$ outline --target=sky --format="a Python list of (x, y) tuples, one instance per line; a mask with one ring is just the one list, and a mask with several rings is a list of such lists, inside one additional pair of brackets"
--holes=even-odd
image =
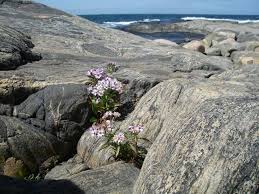
[(149, 13), (168, 14), (225, 14), (248, 15), (259, 15), (259, 0), (34, 0), (36, 1), (59, 9), (75, 14), (120, 14), (141, 13), (145, 14)]

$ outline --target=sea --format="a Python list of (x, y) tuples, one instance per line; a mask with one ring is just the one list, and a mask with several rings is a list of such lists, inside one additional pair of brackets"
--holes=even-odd
[[(111, 14), (107, 15), (80, 15), (81, 17), (110, 28), (123, 29), (127, 26), (136, 23), (160, 23), (164, 24), (168, 23), (172, 23), (203, 19), (201, 20), (218, 21), (225, 21), (238, 23), (242, 24), (247, 23), (259, 23), (259, 15), (204, 15), (182, 14)], [(195, 39), (201, 39), (205, 36), (201, 34), (192, 33), (178, 32), (164, 32), (162, 33), (154, 33), (150, 34), (144, 33), (134, 33), (137, 35), (141, 36), (145, 38), (154, 40), (155, 39), (165, 39), (173, 41), (177, 43), (181, 43), (190, 41)]]

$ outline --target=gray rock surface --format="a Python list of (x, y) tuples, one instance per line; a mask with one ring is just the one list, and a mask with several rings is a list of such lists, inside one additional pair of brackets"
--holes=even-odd
[(0, 116), (1, 133), (0, 136), (1, 142), (6, 142), (8, 146), (8, 150), (14, 157), (22, 160), (29, 168), (33, 172), (37, 171), (38, 166), (50, 157), (54, 155), (59, 154), (62, 156), (68, 154), (67, 148), (68, 150), (69, 146), (64, 143), (60, 141), (54, 136), (50, 134), (40, 130), (32, 126), (27, 124), (16, 118), (3, 116)]
[(205, 52), (207, 55), (216, 56), (221, 56), (221, 50), (218, 48), (207, 48)]
[(258, 152), (258, 146), (259, 92), (258, 88), (259, 84), (258, 79), (259, 68), (255, 65), (251, 65), (241, 70), (227, 72), (219, 76), (216, 76), (205, 82), (201, 80), (173, 80), (164, 82), (151, 89), (140, 101), (135, 110), (126, 121), (125, 126), (132, 122), (141, 123), (146, 127), (145, 136), (154, 142), (150, 148), (139, 177), (135, 187), (134, 193), (256, 193), (258, 190), (258, 161), (259, 157)]
[(103, 149), (102, 148), (102, 147), (105, 142), (106, 141), (102, 138), (93, 138), (88, 130), (81, 137), (78, 143), (77, 148), (77, 152), (78, 156), (82, 158), (83, 160), (89, 167), (94, 169), (111, 163), (114, 163), (114, 158), (112, 157), (114, 153), (114, 152), (111, 148)]
[(74, 175), (89, 169), (89, 168), (77, 154), (75, 157), (70, 159), (67, 161), (60, 164), (56, 166), (50, 171), (46, 174), (45, 179), (53, 179), (58, 180), (63, 179), (67, 179), (73, 175)]
[[(259, 33), (259, 24), (257, 23), (240, 24), (231, 22), (220, 22), (200, 20), (192, 21), (168, 24), (138, 23), (130, 25), (124, 30), (132, 32), (152, 33), (157, 32), (184, 32), (203, 33), (207, 35), (203, 41), (206, 47), (210, 47), (220, 49), (222, 56), (229, 57), (233, 51), (254, 51), (258, 47)], [(215, 53), (214, 52), (210, 52), (209, 56)], [(214, 54), (218, 57), (218, 52)]]
[(259, 40), (259, 32), (258, 28), (259, 24), (257, 23), (240, 24), (232, 22), (228, 22), (199, 20), (195, 20), (193, 21), (189, 21), (177, 23), (162, 24), (142, 23), (138, 23), (128, 26), (125, 30), (133, 32), (143, 32), (147, 33), (160, 32), (192, 32), (208, 34), (211, 33), (215, 33), (219, 36), (227, 38), (234, 38), (241, 42), (252, 41)]
[(23, 65), (29, 62), (30, 62), (42, 59), (40, 55), (36, 53), (33, 53), (31, 50), (34, 46), (31, 41), (29, 36), (27, 36), (24, 34), (20, 32), (8, 27), (1, 24), (0, 27), (0, 70), (9, 70), (14, 69), (21, 65)]
[(69, 174), (69, 172), (65, 175), (58, 178), (56, 176), (52, 177), (51, 175), (47, 175), (47, 179), (54, 179), (58, 180), (64, 178), (71, 181), (73, 183), (86, 193), (93, 194), (110, 194), (114, 193), (127, 194), (132, 194), (134, 184), (139, 174), (139, 170), (131, 164), (127, 164), (120, 162), (118, 162), (113, 164), (109, 165), (93, 170), (89, 170), (74, 174)]
[(109, 62), (115, 62), (120, 65), (117, 76), (130, 82), (133, 80), (146, 80), (151, 83), (154, 80), (164, 80), (170, 78), (174, 72), (184, 72), (195, 73), (196, 70), (201, 71), (200, 76), (203, 76), (210, 71), (220, 72), (224, 70), (229, 69), (232, 63), (228, 60), (223, 59), (219, 65), (216, 58), (209, 58), (198, 53), (189, 51), (179, 48), (173, 48), (169, 45), (164, 45), (135, 36), (131, 34), (103, 27), (81, 18), (69, 15), (36, 3), (21, 3), (17, 6), (11, 3), (4, 3), (0, 8), (0, 23), (6, 25), (13, 23), (12, 27), (26, 33), (30, 34), (32, 42), (35, 46), (32, 51), (41, 53), (43, 59), (37, 62), (30, 63), (20, 67), (14, 71), (0, 71), (0, 79), (15, 77), (18, 82), (29, 88), (28, 81), (33, 80), (33, 84), (37, 85), (41, 87), (55, 83), (85, 83), (87, 80), (85, 73), (90, 68), (104, 66)]
[[(130, 164), (114, 163), (110, 158), (109, 150), (100, 150), (101, 142), (89, 136), (89, 132), (84, 133), (77, 146), (77, 157), (54, 168), (45, 178), (66, 180), (47, 180), (36, 183), (31, 183), (0, 176), (0, 193), (40, 193), (133, 193), (132, 187), (136, 193), (258, 193), (258, 142), (259, 100), (258, 65), (241, 65), (244, 57), (252, 57), (256, 64), (259, 37), (258, 24), (238, 24), (223, 22), (196, 21), (154, 26), (145, 28), (151, 32), (158, 30), (200, 32), (206, 34), (213, 33), (204, 39), (205, 48), (218, 48), (223, 55), (232, 57), (207, 56), (197, 52), (144, 39), (134, 35), (98, 25), (86, 20), (40, 4), (28, 1), (12, 0), (0, 0), (0, 38), (11, 37), (0, 43), (0, 48), (9, 48), (0, 57), (0, 62), (11, 70), (0, 70), (0, 152), (7, 157), (13, 156), (22, 161), (33, 171), (48, 164), (54, 156), (61, 156), (61, 161), (75, 153), (76, 145), (81, 135), (88, 126), (87, 88), (84, 84), (89, 81), (85, 72), (93, 67), (105, 67), (110, 62), (115, 62), (119, 67), (114, 75), (126, 84), (122, 110), (123, 116), (134, 110), (122, 123), (117, 123), (122, 131), (132, 124), (143, 124), (146, 129), (142, 136), (150, 140), (150, 144), (145, 145), (149, 152), (139, 176), (139, 170)], [(42, 57), (41, 61), (34, 61), (30, 58), (34, 53), (40, 53)], [(21, 57), (9, 62), (19, 54)], [(0, 170), (3, 162), (0, 157)], [(139, 101), (135, 109), (133, 104)], [(89, 167), (95, 169), (85, 170)], [(225, 41), (231, 38), (231, 42)]]
[[(231, 56), (232, 60), (237, 64), (255, 64), (259, 64), (259, 54), (258, 52), (246, 51), (235, 51), (237, 52), (233, 52)], [(249, 62), (247, 63), (246, 62), (246, 61)], [(250, 62), (247, 61), (252, 61)]]
[(192, 41), (183, 45), (183, 49), (184, 48), (196, 51), (203, 53), (205, 53), (205, 47), (203, 43), (201, 42), (203, 41), (199, 41), (195, 40), (197, 41)]
[(88, 93), (85, 85), (66, 84), (68, 85), (63, 85), (49, 86), (42, 90), (28, 97), (24, 102), (19, 105), (11, 107), (11, 114), (8, 116), (0, 116), (0, 143), (7, 143), (10, 152), (17, 158), (22, 159), (29, 168), (33, 171), (37, 170), (40, 164), (52, 156), (58, 155), (62, 158), (66, 158), (75, 152), (77, 142), (87, 126), (88, 116)]

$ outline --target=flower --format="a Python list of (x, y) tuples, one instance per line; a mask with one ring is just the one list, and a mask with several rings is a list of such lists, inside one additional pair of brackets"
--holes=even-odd
[(88, 76), (94, 78), (98, 80), (102, 79), (106, 77), (106, 74), (103, 68), (97, 68), (93, 69), (90, 69), (87, 73)]
[(118, 112), (114, 112), (113, 115), (116, 119), (117, 118), (121, 116), (122, 115)]
[(133, 126), (129, 126), (128, 130), (132, 133), (137, 134), (143, 131), (144, 131), (144, 127), (141, 125), (131, 125)]
[(115, 143), (119, 144), (123, 143), (126, 139), (124, 133), (120, 132), (120, 133), (114, 135), (113, 140)]
[(105, 112), (102, 118), (102, 119), (106, 119), (109, 118), (110, 119), (114, 117), (115, 118), (117, 118), (121, 116), (122, 115), (118, 112), (106, 111), (108, 112)]
[(106, 130), (109, 132), (112, 132), (113, 131), (112, 126), (112, 121), (110, 120), (106, 120), (105, 123)]
[(120, 95), (123, 91), (123, 87), (122, 83), (117, 80), (118, 79), (107, 77), (103, 78), (105, 79), (99, 80), (95, 86), (90, 86), (88, 89), (89, 92), (94, 96), (98, 97), (102, 97), (104, 94), (106, 90), (110, 89), (119, 93)]
[(105, 129), (100, 125), (93, 124), (92, 127), (89, 128), (89, 130), (92, 136), (100, 138), (98, 137), (101, 137), (105, 135)]

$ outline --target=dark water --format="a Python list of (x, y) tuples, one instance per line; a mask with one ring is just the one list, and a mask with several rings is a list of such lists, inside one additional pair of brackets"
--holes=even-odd
[[(131, 24), (141, 22), (153, 23), (151, 22), (160, 23), (172, 23), (190, 20), (202, 19), (215, 21), (219, 20), (220, 21), (229, 21), (239, 23), (259, 23), (259, 15), (203, 15), (181, 14), (122, 14), (116, 15), (79, 15), (82, 17), (105, 26), (119, 29)], [(203, 36), (199, 34), (187, 33), (182, 33), (177, 32), (173, 33), (155, 33), (151, 34), (139, 33), (136, 34), (149, 39), (157, 39), (161, 38), (173, 41), (179, 43), (185, 42), (187, 40), (197, 39), (201, 39)]]

